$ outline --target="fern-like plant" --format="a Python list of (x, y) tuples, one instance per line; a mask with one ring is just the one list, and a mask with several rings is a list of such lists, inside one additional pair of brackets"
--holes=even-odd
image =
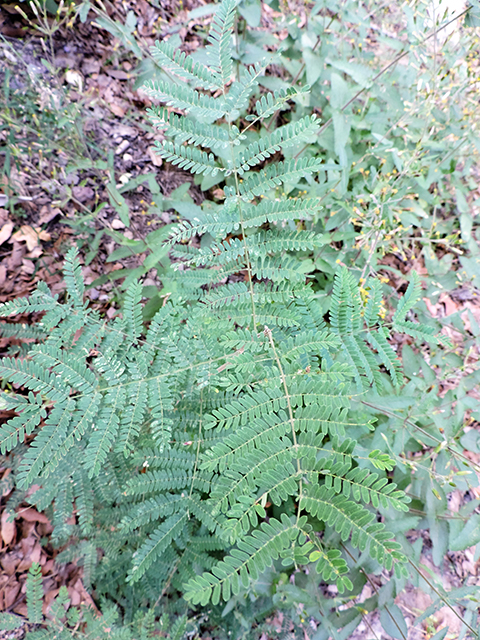
[[(353, 588), (339, 543), (348, 543), (398, 575), (406, 575), (406, 558), (378, 514), (408, 511), (408, 498), (388, 477), (396, 462), (377, 450), (363, 456), (353, 435), (375, 429), (354, 403), (363, 390), (402, 382), (401, 366), (389, 339), (391, 329), (433, 341), (430, 330), (404, 318), (419, 295), (419, 280), (415, 275), (389, 326), (383, 320), (380, 284), (376, 279), (360, 288), (352, 272), (339, 267), (326, 313), (308, 276), (315, 269), (310, 255), (329, 238), (304, 227), (321, 206), (320, 199), (287, 198), (281, 193), (282, 184), (301, 193), (306, 180), (321, 179), (332, 166), (319, 157), (294, 156), (320, 130), (316, 116), (293, 120), (262, 136), (256, 125), (308, 92), (308, 87), (258, 94), (262, 63), (234, 72), (231, 43), (236, 0), (224, 0), (214, 16), (205, 64), (175, 50), (166, 42), (157, 43), (151, 53), (170, 75), (148, 83), (145, 90), (158, 105), (148, 110), (152, 123), (168, 137), (157, 149), (165, 160), (195, 174), (224, 181), (224, 204), (201, 208), (196, 219), (179, 222), (169, 241), (176, 261), (175, 290), (146, 328), (142, 321), (142, 284), (134, 281), (126, 292), (122, 314), (109, 323), (86, 306), (78, 252), (70, 249), (65, 262), (66, 299), (61, 302), (42, 284), (32, 296), (1, 305), (2, 317), (29, 312), (44, 312), (39, 328), (46, 337), (23, 358), (3, 358), (0, 368), (6, 387), (0, 406), (18, 413), (0, 429), (0, 450), (5, 455), (16, 448), (18, 488), (40, 487), (28, 499), (40, 509), (52, 511), (56, 543), (71, 542), (59, 559), (81, 559), (86, 584), (95, 584), (97, 594), (125, 604), (133, 611), (177, 588), (192, 605), (215, 603), (248, 590), (268, 567), (312, 565), (320, 580), (335, 583), (341, 593)], [(207, 234), (211, 241), (198, 248), (195, 237)]]

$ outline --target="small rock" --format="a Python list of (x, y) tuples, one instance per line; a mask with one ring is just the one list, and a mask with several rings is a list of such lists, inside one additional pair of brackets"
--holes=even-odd
[(128, 140), (124, 139), (119, 145), (115, 151), (115, 155), (118, 155), (124, 152), (130, 146), (130, 142)]
[(100, 66), (100, 61), (93, 58), (87, 58), (83, 60), (82, 69), (83, 73), (87, 74), (98, 73), (100, 70), (101, 64)]
[(75, 199), (82, 203), (88, 201), (93, 200), (95, 195), (94, 190), (90, 187), (86, 186), (80, 187), (82, 186), (77, 186), (72, 188), (72, 194)]
[(120, 220), (118, 219), (114, 219), (111, 224), (112, 228), (117, 230), (119, 229), (123, 229), (125, 228), (125, 224)]

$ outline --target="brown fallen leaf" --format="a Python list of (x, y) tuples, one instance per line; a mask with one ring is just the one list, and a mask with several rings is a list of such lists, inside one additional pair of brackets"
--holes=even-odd
[(40, 212), (40, 216), (37, 223), (38, 225), (45, 224), (49, 222), (57, 216), (63, 214), (59, 208), (50, 208), (46, 205), (42, 207)]
[(17, 583), (12, 583), (5, 588), (4, 595), (4, 606), (6, 610), (7, 610), (13, 606), (17, 599), (17, 597), (20, 591), (20, 585)]
[(32, 261), (27, 259), (23, 259), (22, 262), (21, 272), (22, 274), (31, 275), (34, 273), (35, 269), (35, 265)]
[(47, 516), (43, 514), (38, 512), (32, 508), (28, 508), (24, 509), (20, 509), (17, 513), (17, 516), (20, 517), (28, 522), (32, 522), (49, 523)]
[(122, 70), (114, 69), (105, 69), (105, 72), (110, 76), (116, 79), (123, 80), (127, 80), (132, 76), (126, 72)]
[(14, 538), (16, 530), (15, 521), (10, 522), (9, 519), (12, 514), (5, 510), (4, 510), (1, 517), (1, 536), (3, 541), (7, 546), (11, 543)]
[(19, 558), (17, 553), (14, 552), (3, 555), (0, 561), (0, 565), (5, 572), (7, 576), (13, 576), (17, 567), (19, 563), (20, 558)]
[(13, 222), (6, 222), (8, 223), (4, 224), (0, 230), (0, 245), (1, 245), (10, 238), (11, 235), (13, 230), (14, 226)]
[(32, 549), (30, 556), (32, 563), (39, 563), (42, 553), (42, 549), (39, 543), (37, 542)]
[(14, 242), (12, 251), (10, 255), (7, 259), (7, 270), (11, 272), (15, 271), (19, 267), (22, 262), (22, 258), (24, 254), (25, 250), (25, 246), (18, 242)]
[(117, 104), (112, 102), (108, 106), (112, 113), (115, 115), (119, 117), (124, 117), (126, 112), (121, 106)]
[(35, 259), (39, 257), (43, 254), (43, 249), (40, 247), (42, 246), (37, 246), (25, 256), (30, 259)]
[(38, 228), (35, 229), (29, 225), (22, 225), (20, 229), (16, 233), (12, 235), (10, 241), (15, 240), (19, 242), (25, 241), (27, 246), (28, 251), (31, 252), (38, 244), (40, 240), (47, 241), (51, 239), (51, 237), (49, 233), (45, 231)]

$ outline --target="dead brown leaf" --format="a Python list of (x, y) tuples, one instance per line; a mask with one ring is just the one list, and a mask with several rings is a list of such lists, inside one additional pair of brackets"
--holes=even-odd
[(126, 112), (121, 106), (117, 104), (112, 102), (108, 106), (110, 110), (111, 110), (113, 114), (119, 117), (124, 117)]
[(10, 238), (11, 235), (13, 230), (14, 226), (13, 222), (8, 221), (10, 222), (5, 223), (0, 230), (0, 245), (1, 245)]
[(27, 259), (23, 259), (22, 262), (21, 273), (27, 275), (31, 275), (34, 273), (35, 269), (35, 265), (32, 261)]
[(20, 585), (17, 583), (13, 583), (8, 585), (5, 589), (4, 594), (4, 605), (6, 611), (13, 606), (16, 600), (20, 590)]
[(19, 242), (25, 241), (27, 246), (28, 251), (32, 251), (38, 244), (40, 240), (47, 241), (51, 239), (50, 235), (47, 231), (41, 230), (38, 228), (35, 229), (29, 225), (22, 225), (20, 229), (16, 233), (11, 236), (11, 240), (15, 240)]
[(22, 258), (24, 254), (25, 250), (24, 246), (18, 242), (14, 242), (13, 247), (12, 253), (10, 255), (7, 260), (7, 268), (9, 272), (15, 271), (20, 265), (22, 261)]
[(20, 559), (15, 551), (4, 555), (1, 559), (0, 563), (7, 576), (11, 576), (14, 575)]
[(63, 214), (59, 208), (51, 208), (45, 204), (40, 211), (40, 216), (38, 220), (38, 225), (47, 224), (57, 216)]
[(17, 512), (17, 515), (28, 522), (36, 522), (43, 523), (47, 524), (49, 521), (46, 515), (42, 513), (37, 512), (34, 508), (27, 508), (26, 509), (22, 509)]
[(4, 510), (1, 516), (1, 536), (3, 541), (7, 546), (11, 543), (14, 538), (16, 530), (15, 521), (10, 522), (9, 519), (11, 515), (8, 511)]

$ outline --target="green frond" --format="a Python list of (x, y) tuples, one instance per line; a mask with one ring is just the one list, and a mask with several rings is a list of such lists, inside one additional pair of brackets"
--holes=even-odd
[[(230, 142), (230, 135), (228, 130), (216, 125), (210, 125), (185, 117), (176, 115), (164, 108), (154, 106), (146, 110), (154, 127), (164, 130), (165, 135), (175, 138), (177, 144), (185, 143), (196, 146), (208, 147), (213, 150), (227, 148)], [(232, 141), (234, 145), (236, 141)]]
[(156, 468), (171, 469), (175, 468), (187, 471), (193, 467), (196, 459), (196, 455), (188, 450), (171, 447), (161, 453), (156, 447), (151, 449), (137, 449), (133, 452), (131, 460), (135, 466), (145, 466), (152, 469)]
[(77, 357), (73, 357), (71, 353), (56, 348), (49, 344), (37, 346), (31, 353), (32, 360), (46, 370), (50, 369), (58, 378), (65, 382), (74, 389), (83, 394), (87, 393), (92, 394), (96, 392), (97, 382), (96, 377), (92, 371), (88, 369), (84, 362), (84, 358)]
[(142, 295), (142, 286), (140, 282), (134, 281), (129, 286), (125, 294), (125, 298), (123, 308), (125, 327), (125, 340), (130, 344), (135, 344), (143, 331), (143, 325), (141, 301)]
[(4, 455), (14, 449), (18, 442), (23, 442), (24, 438), (32, 434), (42, 419), (46, 418), (46, 408), (39, 406), (30, 405), (29, 407), (24, 409), (19, 415), (12, 418), (0, 426), (0, 452)]
[(393, 329), (420, 340), (434, 344), (443, 344), (447, 346), (451, 344), (447, 337), (440, 334), (437, 334), (435, 328), (426, 325), (405, 320), (399, 320), (397, 319), (393, 325)]
[(21, 460), (18, 475), (18, 485), (25, 488), (30, 486), (39, 476), (42, 470), (45, 476), (52, 472), (58, 464), (58, 461), (52, 461), (54, 455), (65, 442), (69, 433), (69, 427), (71, 423), (75, 405), (73, 399), (67, 402), (54, 407), (47, 418), (42, 428), (31, 444)]
[(357, 502), (370, 503), (377, 509), (381, 506), (386, 509), (391, 507), (399, 511), (408, 511), (407, 503), (411, 500), (403, 491), (395, 490), (397, 485), (389, 482), (387, 477), (380, 478), (377, 473), (372, 473), (365, 469), (357, 468), (348, 470), (343, 464), (333, 463), (329, 460), (323, 460), (320, 473), (325, 477), (325, 487), (334, 489), (336, 493), (341, 493), (348, 498), (353, 497)]
[(213, 154), (202, 151), (193, 146), (184, 146), (164, 140), (165, 141), (155, 143), (156, 153), (158, 155), (171, 164), (194, 174), (214, 175), (223, 170), (216, 164), (216, 160)]
[(378, 322), (379, 314), (381, 310), (383, 298), (381, 290), (381, 284), (380, 280), (376, 279), (372, 281), (367, 281), (364, 286), (367, 291), (368, 289), (368, 296), (367, 303), (364, 310), (364, 321), (367, 327), (371, 328)]
[(390, 471), (394, 469), (396, 465), (396, 463), (388, 454), (384, 453), (377, 449), (376, 449), (369, 452), (368, 459), (373, 465), (376, 468), (383, 471), (384, 470)]
[(284, 436), (274, 440), (269, 440), (258, 445), (252, 451), (242, 452), (241, 458), (234, 457), (230, 463), (230, 467), (224, 475), (219, 476), (212, 486), (210, 496), (212, 508), (212, 513), (216, 515), (220, 510), (224, 512), (236, 502), (239, 496), (258, 489), (264, 474), (280, 466), (287, 467), (289, 476), (297, 473), (292, 461), (296, 458), (296, 450), (289, 437)]
[(20, 314), (56, 310), (60, 308), (57, 295), (53, 296), (46, 285), (40, 286), (44, 283), (39, 283), (35, 292), (27, 297), (19, 298), (0, 304), (0, 317), (7, 317)]
[(248, 254), (251, 260), (256, 258), (261, 259), (268, 254), (283, 253), (290, 251), (303, 251), (312, 250), (322, 244), (317, 244), (317, 236), (313, 232), (303, 231), (287, 231), (282, 233), (274, 230), (270, 232), (259, 233), (254, 236), (248, 237), (243, 240), (235, 238), (219, 243), (213, 243), (206, 249), (199, 252), (194, 260), (197, 265), (224, 266), (243, 258)]
[(184, 471), (176, 469), (172, 471), (149, 471), (128, 481), (126, 489), (128, 495), (132, 496), (150, 493), (158, 493), (166, 491), (180, 490), (192, 486), (201, 491), (209, 491), (211, 483), (211, 474), (207, 473), (199, 473), (193, 474), (193, 470)]
[(121, 530), (126, 533), (132, 532), (141, 527), (171, 515), (181, 510), (183, 512), (187, 507), (188, 497), (184, 494), (168, 494), (159, 495), (141, 502), (130, 509), (123, 518), (120, 524)]
[(194, 494), (188, 498), (188, 508), (191, 514), (195, 516), (199, 522), (203, 524), (210, 532), (221, 531), (222, 526), (218, 519), (213, 516), (210, 509), (207, 505), (206, 501), (202, 501), (199, 497)]
[(210, 90), (216, 90), (222, 87), (222, 85), (213, 73), (201, 63), (194, 61), (192, 57), (171, 46), (168, 42), (163, 40), (162, 42), (156, 41), (154, 46), (150, 47), (150, 52), (153, 58), (161, 67), (177, 76), (193, 83), (195, 87)]
[(370, 556), (384, 566), (387, 570), (391, 570), (394, 564), (407, 562), (405, 556), (400, 552), (401, 546), (392, 539), (394, 535), (385, 530), (383, 523), (376, 522), (374, 513), (355, 503), (342, 495), (335, 495), (334, 489), (323, 485), (319, 487), (306, 485), (305, 491), (300, 500), (299, 509), (304, 509), (312, 515), (332, 527), (340, 534), (343, 541), (350, 540), (352, 546), (363, 552), (368, 549)]
[[(270, 327), (299, 327), (301, 324), (301, 319), (298, 313), (287, 309), (282, 305), (272, 305), (266, 304), (264, 305), (256, 304), (256, 316), (257, 322), (261, 325), (267, 325)], [(236, 305), (235, 311), (228, 313), (228, 317), (236, 323), (240, 327), (245, 327), (251, 325), (251, 297), (242, 309), (240, 305)]]
[(247, 116), (247, 120), (252, 120), (263, 119), (273, 114), (275, 111), (283, 109), (288, 101), (299, 95), (308, 93), (311, 88), (307, 85), (300, 88), (290, 87), (287, 89), (281, 89), (274, 92), (269, 92), (265, 94), (256, 102), (255, 107), (256, 116)]
[(331, 307), (329, 312), (331, 328), (339, 337), (345, 348), (343, 352), (346, 359), (354, 368), (356, 381), (361, 388), (364, 375), (370, 384), (377, 388), (381, 388), (382, 382), (380, 368), (381, 364), (386, 368), (394, 384), (398, 386), (403, 379), (400, 363), (396, 353), (388, 341), (389, 334), (383, 325), (379, 313), (381, 300), (379, 292), (379, 284), (373, 284), (365, 308), (360, 297), (359, 287), (351, 273), (345, 267), (335, 276)]
[[(215, 309), (233, 305), (237, 306), (246, 301), (250, 302), (251, 298), (251, 293), (248, 286), (245, 282), (228, 283), (222, 288), (206, 292), (201, 300), (206, 305)], [(265, 283), (259, 283), (254, 292), (254, 300), (259, 304), (272, 305), (277, 303), (286, 307), (294, 300), (294, 293), (292, 289), (285, 285), (278, 288), (273, 288)]]
[(381, 325), (376, 332), (370, 331), (366, 333), (366, 339), (376, 351), (380, 358), (382, 363), (389, 373), (392, 380), (397, 388), (399, 387), (403, 380), (403, 374), (400, 360), (392, 347), (388, 341), (388, 333)]
[(228, 83), (232, 74), (231, 39), (233, 31), (233, 26), (235, 19), (235, 10), (239, 0), (224, 0), (218, 7), (211, 25), (209, 34), (207, 39), (209, 43), (206, 48), (210, 66), (219, 77), (222, 87)]
[(282, 346), (281, 355), (282, 359), (289, 361), (303, 354), (317, 353), (322, 354), (325, 352), (338, 350), (341, 346), (341, 342), (337, 336), (327, 331), (322, 332), (308, 331), (304, 331), (293, 337), (288, 338)]
[(83, 355), (98, 346), (104, 336), (107, 329), (105, 321), (102, 321), (98, 314), (94, 312), (88, 314), (85, 319), (85, 324), (82, 326), (80, 335), (75, 336), (75, 341), (71, 340), (69, 346), (73, 355)]
[(363, 327), (362, 318), (362, 305), (357, 283), (351, 274), (346, 268), (342, 268), (335, 276), (332, 294), (332, 302), (329, 313), (331, 329), (339, 335), (350, 334), (360, 331)]
[(85, 453), (84, 464), (90, 478), (99, 474), (101, 470), (109, 452), (116, 441), (118, 434), (120, 422), (119, 414), (124, 410), (126, 402), (126, 390), (122, 387), (118, 387), (109, 390), (105, 396), (102, 408), (92, 427), (92, 431), (89, 440)]
[(93, 392), (93, 393), (78, 397), (76, 401), (76, 406), (72, 421), (72, 427), (69, 438), (75, 437), (78, 440), (84, 436), (86, 432), (90, 431), (98, 413), (101, 404), (102, 396), (99, 392)]
[[(267, 256), (263, 256), (255, 258), (251, 263), (251, 271), (253, 275), (259, 279), (267, 279), (276, 282), (286, 280), (293, 282), (303, 283), (305, 279), (305, 274), (299, 267), (298, 259), (286, 257), (282, 258)], [(234, 273), (242, 268), (239, 264)]]
[(392, 320), (394, 324), (400, 321), (404, 321), (407, 313), (411, 310), (420, 297), (422, 288), (421, 282), (418, 275), (415, 271), (411, 271), (411, 281), (409, 284), (405, 293), (400, 300)]
[(227, 105), (234, 116), (238, 111), (243, 109), (248, 106), (249, 99), (252, 93), (258, 85), (258, 79), (263, 73), (268, 65), (264, 62), (259, 62), (249, 67), (243, 67), (239, 81), (232, 83), (227, 98)]
[(43, 621), (42, 606), (43, 592), (41, 566), (37, 563), (33, 563), (30, 568), (27, 575), (26, 588), (27, 610), (29, 623), (38, 624)]
[(167, 446), (171, 435), (173, 422), (169, 412), (173, 410), (173, 396), (169, 385), (164, 381), (154, 378), (148, 381), (148, 400), (152, 415), (154, 419), (150, 426), (151, 431), (161, 454)]
[(233, 275), (243, 268), (243, 265), (235, 263), (233, 265), (219, 268), (220, 269), (201, 269), (181, 271), (182, 286), (190, 290), (198, 296), (203, 292), (199, 288), (209, 285), (212, 286)]
[(73, 303), (74, 308), (78, 311), (83, 312), (84, 308), (84, 299), (85, 287), (81, 271), (81, 266), (78, 257), (78, 249), (74, 245), (67, 253), (65, 257), (64, 277), (67, 288), (67, 292)]
[(365, 375), (369, 383), (374, 386), (381, 388), (381, 378), (378, 363), (374, 355), (365, 344), (362, 337), (347, 335), (341, 339), (345, 348), (344, 354), (347, 360), (355, 370), (355, 377), (360, 388), (362, 385), (361, 375)]
[[(197, 219), (181, 221), (172, 232), (169, 242), (173, 243), (185, 241), (197, 235), (209, 233), (213, 236), (225, 236), (240, 229), (243, 224), (244, 229), (258, 227), (266, 223), (274, 223), (287, 220), (296, 221), (302, 219), (309, 219), (314, 213), (320, 209), (320, 199), (303, 199), (299, 198), (286, 200), (263, 200), (256, 205), (241, 204), (241, 211), (236, 197), (231, 197), (222, 210), (212, 214), (204, 211), (202, 220)], [(325, 244), (328, 236), (316, 235), (316, 247)]]
[(209, 449), (201, 464), (202, 469), (225, 471), (229, 468), (234, 459), (238, 459), (247, 453), (252, 451), (271, 440), (285, 436), (291, 429), (291, 424), (285, 413), (281, 419), (275, 414), (268, 414), (261, 418), (256, 419), (251, 426), (245, 426), (228, 435), (220, 442)]
[[(277, 187), (287, 182), (295, 182), (306, 176), (316, 173), (321, 170), (327, 169), (321, 158), (301, 158), (270, 164), (264, 169), (255, 173), (249, 173), (247, 177), (239, 184), (239, 191), (244, 201), (251, 201), (256, 196), (260, 196)], [(234, 193), (225, 189), (226, 195), (234, 195)]]
[(126, 388), (127, 392), (127, 402), (126, 407), (122, 414), (118, 436), (116, 441), (115, 450), (124, 453), (126, 457), (133, 449), (147, 409), (147, 397), (148, 390), (142, 379), (129, 384)]
[(283, 393), (279, 388), (265, 388), (240, 397), (232, 402), (213, 411), (211, 415), (207, 417), (204, 427), (206, 429), (211, 429), (215, 427), (220, 430), (225, 430), (234, 429), (240, 425), (245, 424), (255, 418), (266, 415), (273, 411), (277, 412), (280, 408), (284, 409), (288, 406)]
[(169, 632), (168, 640), (181, 640), (185, 637), (185, 633), (187, 629), (188, 618), (186, 613), (175, 620)]
[(321, 208), (321, 200), (316, 198), (310, 198), (306, 199), (298, 198), (287, 199), (289, 200), (281, 199), (275, 200), (267, 199), (263, 200), (256, 205), (242, 205), (242, 219), (243, 223), (246, 228), (258, 227), (266, 223), (273, 223), (287, 221), (295, 221), (309, 219)]
[(349, 571), (346, 561), (342, 558), (339, 550), (333, 549), (326, 551), (321, 548), (310, 552), (309, 560), (316, 563), (315, 570), (317, 574), (322, 576), (323, 580), (328, 582), (333, 580), (335, 583), (339, 592), (343, 594), (345, 590), (353, 590), (353, 583), (344, 575)]
[[(262, 482), (256, 494), (267, 498), (275, 505), (279, 505), (290, 497), (297, 495), (302, 472), (295, 469), (294, 465), (288, 465), (270, 469), (262, 475)], [(224, 526), (226, 533), (230, 535), (230, 539), (235, 542), (254, 527), (258, 527), (259, 519), (263, 520), (266, 516), (266, 512), (259, 500), (247, 495), (239, 495), (235, 503), (226, 514), (229, 519)]]
[(48, 334), (37, 326), (17, 323), (12, 323), (2, 322), (0, 325), (0, 336), (5, 337), (13, 337), (19, 340), (32, 340), (37, 341), (44, 340)]
[(145, 341), (141, 347), (141, 349), (147, 356), (151, 357), (159, 346), (160, 342), (164, 335), (168, 335), (178, 311), (168, 300), (155, 314), (151, 321), (146, 334)]
[(65, 401), (68, 397), (71, 391), (60, 377), (46, 370), (40, 365), (28, 360), (16, 360), (12, 358), (4, 358), (0, 363), (0, 374), (4, 379), (46, 396), (53, 401)]
[(13, 631), (22, 628), (24, 625), (24, 618), (13, 614), (5, 613), (0, 613), (0, 630), (5, 631)]
[(92, 485), (84, 470), (80, 468), (73, 473), (72, 480), (77, 515), (82, 535), (88, 536), (92, 534), (94, 519), (94, 498)]
[(240, 176), (254, 167), (263, 162), (282, 149), (306, 142), (311, 139), (319, 129), (319, 125), (316, 116), (307, 116), (297, 121), (289, 123), (276, 129), (274, 133), (263, 136), (249, 145), (239, 156), (239, 165), (237, 170)]
[(303, 523), (302, 517), (297, 524), (294, 518), (290, 519), (282, 513), (281, 521), (272, 518), (268, 523), (263, 522), (258, 529), (238, 543), (237, 548), (214, 567), (211, 573), (205, 573), (189, 581), (186, 586), (185, 598), (193, 604), (205, 605), (211, 600), (212, 604), (217, 605), (221, 598), (228, 600), (232, 595), (238, 595), (242, 586), (246, 588), (252, 580), (257, 580), (259, 576), (264, 570), (272, 565), (273, 561), (279, 558), (282, 552), (294, 543), (299, 534), (299, 529)]
[(177, 539), (185, 527), (188, 516), (187, 512), (176, 513), (166, 519), (149, 537), (143, 544), (133, 555), (132, 567), (127, 579), (128, 582), (133, 583), (141, 579), (142, 577), (155, 561), (169, 547), (173, 540)]
[(207, 122), (213, 122), (223, 116), (225, 112), (225, 102), (200, 93), (192, 89), (185, 85), (172, 85), (170, 82), (149, 80), (145, 83), (144, 88), (145, 92), (154, 99), (164, 102), (166, 105), (189, 112), (194, 112), (195, 116)]

